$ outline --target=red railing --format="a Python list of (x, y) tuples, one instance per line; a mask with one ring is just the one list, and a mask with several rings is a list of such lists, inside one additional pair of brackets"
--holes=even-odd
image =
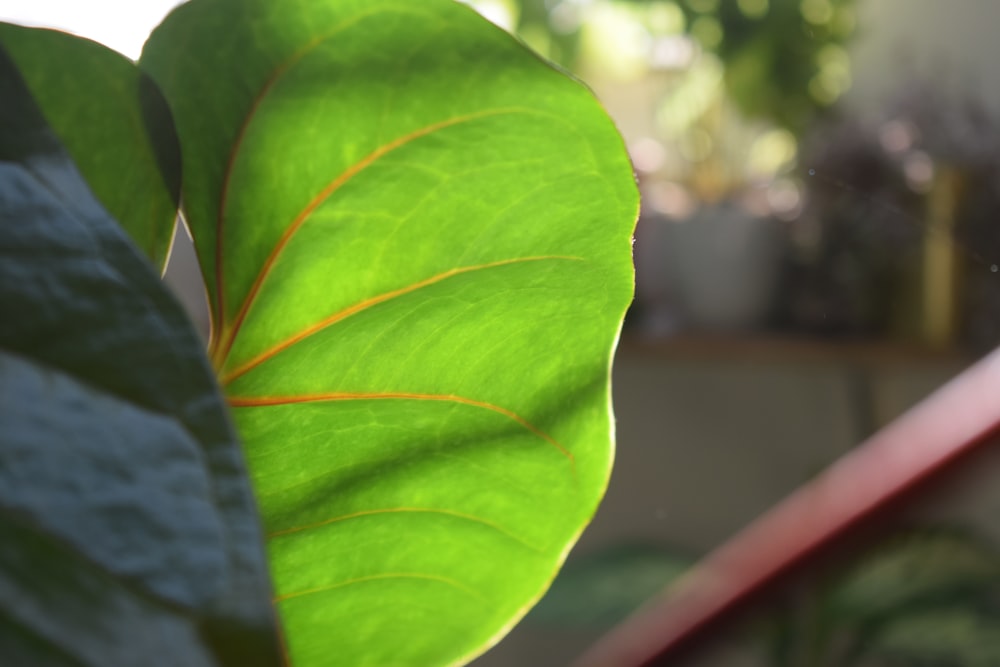
[(836, 462), (827, 471), (798, 490), (702, 560), (689, 573), (602, 638), (575, 663), (575, 667), (644, 667), (659, 664), (706, 635), (733, 611), (827, 551), (838, 540), (948, 469), (1000, 433), (1000, 349), (990, 354)]

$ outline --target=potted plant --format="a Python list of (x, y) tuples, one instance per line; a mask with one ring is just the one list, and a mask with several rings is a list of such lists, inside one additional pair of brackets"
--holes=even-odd
[(945, 348), (961, 346), (980, 354), (992, 348), (998, 338), (992, 306), (996, 301), (998, 241), (989, 212), (998, 199), (995, 124), (981, 102), (971, 97), (951, 102), (939, 87), (915, 80), (902, 86), (879, 116), (866, 119), (844, 112), (817, 125), (805, 143), (801, 171), (810, 184), (808, 201), (798, 222), (788, 260), (788, 279), (782, 293), (784, 323), (797, 330), (828, 335), (882, 337)]

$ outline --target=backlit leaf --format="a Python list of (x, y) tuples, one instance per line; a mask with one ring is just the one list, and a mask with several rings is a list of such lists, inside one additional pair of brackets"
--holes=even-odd
[(266, 527), (277, 600), (295, 667), (456, 664), (477, 654), (499, 638), (540, 596), (604, 493), (612, 457), (608, 378), (611, 353), (632, 288), (631, 241), (638, 196), (622, 141), (591, 94), (465, 6), (448, 0), (194, 0), (176, 10), (152, 36), (140, 61), (163, 89), (175, 115), (184, 155), (184, 201), (208, 288), (214, 323), (211, 353), (242, 435)]

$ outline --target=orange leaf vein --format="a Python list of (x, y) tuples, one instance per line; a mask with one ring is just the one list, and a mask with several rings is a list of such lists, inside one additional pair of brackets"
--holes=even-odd
[(247, 361), (221, 377), (220, 382), (224, 386), (295, 344), (347, 318), (380, 304), (436, 284), (453, 277), (472, 272), (527, 262), (549, 260), (566, 260), (579, 261), (583, 258), (568, 256), (537, 256), (503, 260), (484, 264), (455, 268), (395, 290), (390, 291), (364, 300), (337, 312), (305, 328)]
[(499, 108), (464, 114), (431, 124), (413, 131), (379, 147), (357, 162), (346, 169), (330, 182), (300, 211), (286, 228), (263, 264), (234, 318), (227, 335), (225, 326), (220, 327), (225, 341), (221, 341), (216, 356), (217, 363), (227, 356), (243, 323), (259, 292), (278, 259), (290, 241), (317, 208), (321, 205), (335, 192), (359, 173), (387, 154), (420, 139), (443, 129), (488, 117), (523, 112), (523, 109), (511, 108)]
[(451, 578), (431, 574), (412, 572), (396, 572), (365, 576), (350, 579), (333, 584), (303, 590), (280, 595), (274, 598), (273, 602), (278, 603), (295, 598), (318, 593), (325, 592), (352, 585), (373, 581), (397, 579), (415, 579), (439, 582), (450, 586), (480, 600), (486, 601), (482, 595), (465, 585)]
[(259, 110), (263, 101), (281, 78), (293, 67), (316, 48), (367, 15), (363, 13), (353, 19), (333, 27), (329, 32), (315, 37), (304, 44), (285, 61), (279, 64), (270, 74), (250, 104), (248, 111), (244, 117), (230, 151), (224, 173), (216, 222), (216, 245), (215, 249), (216, 307), (213, 317), (212, 338), (209, 348), (215, 352), (223, 344), (221, 331), (224, 326), (225, 317), (223, 255), (223, 233), (225, 216), (234, 165), (242, 149), (249, 126)]
[(502, 534), (506, 537), (536, 552), (541, 553), (541, 549), (525, 541), (513, 533), (498, 524), (477, 516), (445, 509), (410, 507), (396, 507), (361, 511), (339, 516), (309, 524), (284, 529), (272, 532), (267, 535), (268, 539), (276, 538), (314, 529), (341, 522), (359, 518), (390, 514), (402, 514), (407, 513), (443, 515), (469, 521), (485, 526)]
[(484, 409), (500, 414), (514, 421), (530, 432), (542, 439), (554, 448), (571, 463), (575, 477), (575, 459), (572, 453), (551, 436), (516, 413), (505, 408), (489, 403), (451, 394), (435, 394), (396, 392), (379, 393), (329, 392), (331, 393), (308, 394), (293, 396), (229, 397), (228, 402), (233, 408), (250, 407), (264, 407), (288, 405), (302, 403), (336, 401), (381, 400), (409, 400), (451, 402)]

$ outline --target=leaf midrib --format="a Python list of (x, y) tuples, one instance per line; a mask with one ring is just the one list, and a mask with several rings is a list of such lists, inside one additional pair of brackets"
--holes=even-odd
[(249, 110), (244, 117), (237, 133), (229, 154), (224, 172), (216, 221), (215, 253), (216, 305), (214, 323), (219, 330), (219, 335), (212, 335), (211, 342), (213, 353), (220, 343), (221, 336), (226, 320), (223, 261), (224, 225), (231, 179), (236, 161), (243, 147), (245, 137), (251, 123), (264, 100), (280, 79), (294, 66), (322, 44), (365, 19), (380, 13), (383, 8), (377, 8), (372, 11), (359, 13), (333, 27), (327, 32), (317, 36), (281, 63), (271, 72), (250, 104)]

